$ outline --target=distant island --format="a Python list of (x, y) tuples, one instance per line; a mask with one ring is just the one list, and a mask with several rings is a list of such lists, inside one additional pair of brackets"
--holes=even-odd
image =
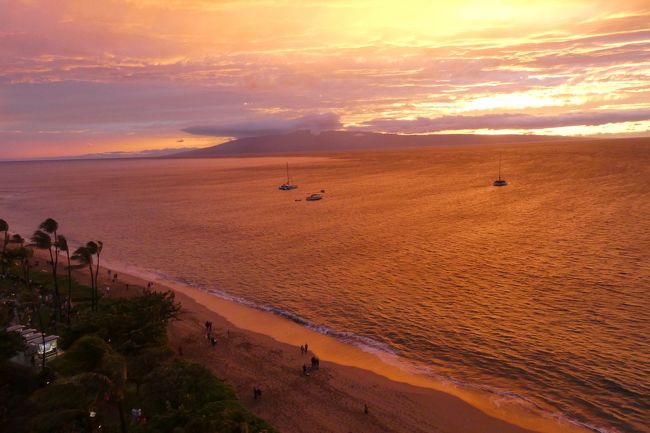
[(306, 130), (301, 130), (288, 133), (241, 138), (210, 147), (171, 154), (162, 156), (168, 158), (195, 158), (229, 156), (283, 154), (326, 152), (338, 152), (358, 150), (398, 149), (409, 148), (454, 145), (537, 143), (562, 140), (571, 140), (571, 138), (556, 136), (528, 135), (497, 135), (451, 134), (407, 135), (383, 133), (347, 131), (327, 131), (316, 134)]

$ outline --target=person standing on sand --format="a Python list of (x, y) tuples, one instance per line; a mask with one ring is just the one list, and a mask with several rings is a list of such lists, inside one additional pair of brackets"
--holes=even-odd
[(364, 414), (368, 415), (369, 413), (368, 407), (367, 404), (364, 403)]
[(306, 342), (304, 346), (305, 352), (306, 355), (308, 351), (308, 345)]

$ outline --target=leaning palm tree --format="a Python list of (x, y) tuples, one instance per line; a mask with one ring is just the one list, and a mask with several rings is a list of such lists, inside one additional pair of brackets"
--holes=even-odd
[(3, 241), (2, 254), (0, 257), (0, 274), (4, 274), (5, 270), (5, 258), (6, 248), (8, 241), (8, 232), (9, 228), (8, 224), (4, 219), (0, 219), (0, 232), (3, 232)]
[(48, 218), (40, 224), (39, 229), (32, 235), (32, 242), (38, 249), (48, 249), (50, 256), (50, 266), (52, 271), (54, 292), (55, 312), (56, 322), (60, 321), (60, 315), (61, 311), (60, 298), (57, 273), (59, 247), (56, 242), (57, 238), (58, 223), (53, 218)]
[(97, 305), (98, 299), (99, 275), (100, 259), (100, 255), (103, 248), (103, 243), (100, 241), (90, 241), (86, 243), (86, 247), (91, 254), (96, 256), (97, 260), (95, 264), (94, 284), (95, 288), (95, 302)]
[(99, 283), (98, 280), (98, 275), (100, 264), (100, 255), (102, 251), (103, 247), (103, 242), (99, 241), (90, 241), (86, 243), (86, 247), (92, 254), (96, 255), (97, 259), (95, 266), (95, 283), (97, 287)]
[(93, 254), (90, 249), (86, 246), (81, 246), (75, 250), (71, 258), (76, 261), (82, 265), (88, 266), (90, 274), (91, 288), (91, 308), (94, 312), (96, 302), (95, 300), (96, 296), (95, 279), (95, 275), (93, 269)]
[(71, 270), (71, 260), (70, 253), (68, 245), (67, 240), (63, 235), (57, 235), (57, 243), (59, 250), (66, 253), (67, 262), (68, 280), (68, 290), (66, 308), (66, 318), (68, 325), (70, 322), (71, 298), (72, 285)]

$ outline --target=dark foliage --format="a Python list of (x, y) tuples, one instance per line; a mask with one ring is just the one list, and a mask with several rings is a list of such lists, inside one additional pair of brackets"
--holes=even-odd
[(87, 334), (97, 334), (112, 345), (117, 351), (127, 356), (136, 355), (146, 348), (166, 346), (166, 327), (169, 321), (177, 317), (180, 307), (174, 300), (174, 292), (148, 292), (138, 297), (125, 299), (101, 299), (98, 312), (87, 311), (81, 312), (72, 325), (62, 332), (62, 348), (67, 347), (80, 337)]
[(273, 430), (269, 425), (246, 410), (239, 404), (232, 389), (212, 375), (208, 370), (198, 365), (180, 361), (176, 361), (160, 367), (147, 376), (143, 385), (142, 397), (146, 404), (144, 408), (148, 413), (154, 414), (149, 424), (139, 426), (133, 431), (140, 432), (170, 432), (205, 433), (220, 432), (225, 433), (242, 431), (242, 425), (246, 425), (249, 432), (272, 432)]

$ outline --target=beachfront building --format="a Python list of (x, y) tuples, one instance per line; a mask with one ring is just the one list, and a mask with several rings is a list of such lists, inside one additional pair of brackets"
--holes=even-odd
[(40, 368), (43, 364), (43, 357), (46, 363), (55, 358), (59, 355), (58, 344), (59, 337), (54, 335), (45, 335), (35, 329), (20, 325), (15, 325), (6, 328), (6, 332), (15, 332), (21, 335), (25, 343), (26, 348), (14, 356), (10, 361), (22, 365)]

